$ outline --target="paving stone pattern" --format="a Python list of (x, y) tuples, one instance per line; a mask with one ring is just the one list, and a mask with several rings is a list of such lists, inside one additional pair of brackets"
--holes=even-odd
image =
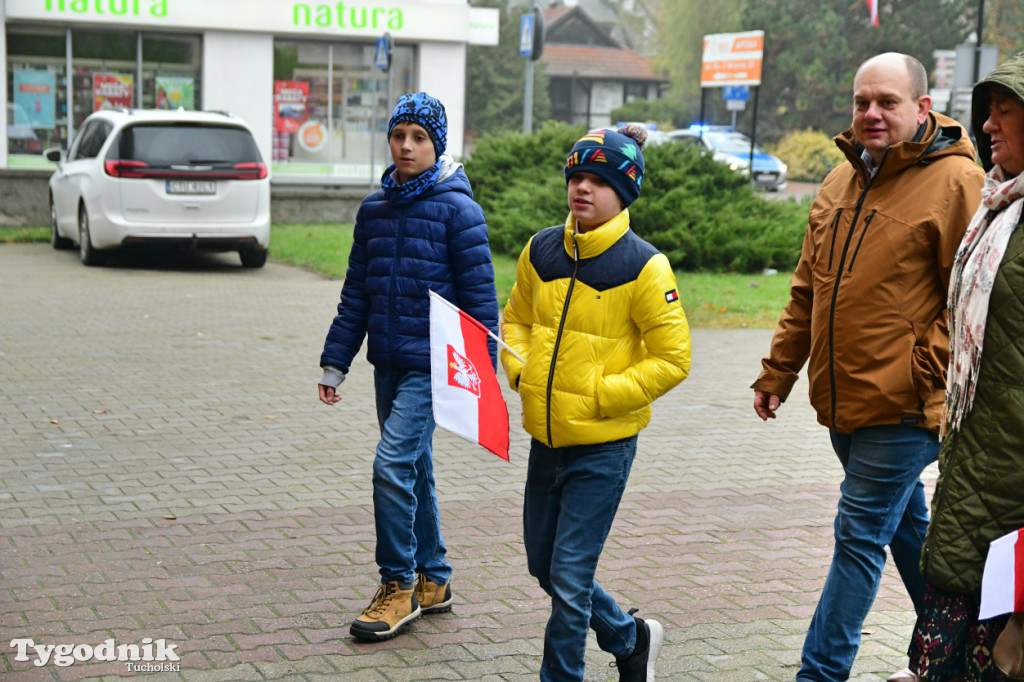
[[(359, 358), (341, 389), (345, 399), (333, 409), (316, 400), (319, 355), (341, 283), (274, 262), (260, 270), (241, 269), (235, 255), (143, 255), (116, 259), (108, 268), (85, 268), (73, 252), (54, 251), (47, 245), (2, 245), (0, 257), (0, 677), (6, 682), (144, 677), (148, 680), (348, 680), (372, 682), (537, 680), (548, 601), (528, 574), (521, 541), (521, 504), (528, 440), (518, 425), (519, 397), (506, 391), (513, 424), (510, 464), (445, 431), (435, 435), (435, 468), (447, 543), (455, 569), (453, 613), (420, 618), (404, 635), (380, 645), (356, 643), (347, 627), (376, 591), (370, 474), (377, 433), (370, 366)], [(827, 570), (840, 471), (823, 428), (816, 424), (801, 382), (779, 419), (764, 425), (753, 415), (751, 384), (770, 339), (770, 330), (694, 331), (692, 375), (656, 405), (598, 571), (601, 583), (621, 600), (667, 625), (658, 680), (787, 680), (797, 669), (803, 636)], [(128, 644), (160, 639), (177, 647), (180, 671), (130, 674), (122, 662), (82, 662), (66, 667), (17, 661), (9, 642), (21, 637), (43, 644)], [(914, 616), (891, 564), (867, 624), (854, 680), (877, 680), (902, 667)], [(618, 679), (591, 635), (587, 656), (587, 682)]]

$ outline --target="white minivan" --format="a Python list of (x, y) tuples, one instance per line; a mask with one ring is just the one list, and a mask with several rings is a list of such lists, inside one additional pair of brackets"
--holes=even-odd
[(55, 248), (69, 248), (77, 242), (83, 264), (101, 265), (111, 249), (160, 243), (212, 251), (238, 251), (243, 267), (261, 268), (267, 260), (270, 232), (270, 192), (269, 169), (263, 161), (249, 127), (238, 118), (226, 113), (177, 110), (99, 110), (86, 118), (66, 153), (60, 149), (46, 149), (45, 158), (58, 164), (49, 181), (51, 241)]

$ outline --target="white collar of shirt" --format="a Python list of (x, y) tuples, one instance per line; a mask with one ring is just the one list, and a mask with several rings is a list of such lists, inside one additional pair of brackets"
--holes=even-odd
[(862, 153), (861, 158), (865, 165), (871, 177), (872, 177), (876, 174), (878, 167), (874, 159), (866, 149)]

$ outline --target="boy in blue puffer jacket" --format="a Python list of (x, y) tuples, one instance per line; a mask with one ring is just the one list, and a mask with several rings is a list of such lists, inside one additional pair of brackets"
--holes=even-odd
[[(337, 314), (329, 330), (321, 358), (320, 401), (332, 406), (341, 400), (338, 390), (365, 335), (368, 339), (367, 358), (374, 367), (376, 406), (381, 435), (373, 465), (373, 497), (376, 535), (376, 557), (382, 583), (368, 607), (351, 623), (351, 635), (365, 641), (386, 641), (422, 614), (451, 611), (451, 573), (442, 536), (433, 474), (431, 441), (434, 428), (431, 394), (428, 290), (435, 291), (497, 334), (498, 309), (486, 220), (461, 165), (446, 154), (447, 120), (443, 103), (423, 92), (401, 96), (389, 121), (388, 138), (393, 164), (382, 174), (381, 189), (364, 198), (356, 217), (352, 247)], [(491, 341), (492, 363), (496, 363), (496, 349)]]

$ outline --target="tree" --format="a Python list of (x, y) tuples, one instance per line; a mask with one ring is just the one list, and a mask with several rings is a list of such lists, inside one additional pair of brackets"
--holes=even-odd
[(984, 31), (987, 43), (996, 45), (1000, 54), (1000, 63), (1024, 49), (1024, 0), (986, 0), (984, 22)]
[[(905, 52), (919, 58), (930, 72), (934, 64), (933, 49), (949, 49), (965, 41), (976, 23), (977, 0), (879, 0), (879, 27), (870, 27), (867, 4), (861, 0), (723, 0), (713, 3), (697, 0), (676, 0), (662, 4), (661, 18), (663, 55), (658, 63), (671, 80), (671, 93), (689, 98), (692, 111), (699, 109), (701, 51), (704, 34), (760, 30), (766, 31), (762, 79), (758, 94), (757, 139), (777, 140), (787, 131), (812, 128), (837, 133), (850, 125), (852, 83), (857, 67), (867, 58), (885, 51)], [(1008, 44), (1015, 44), (1024, 26), (1019, 9), (1024, 0), (991, 0), (999, 35)], [(724, 115), (717, 88), (706, 96), (709, 122), (722, 122)], [(749, 125), (750, 105), (739, 126)]]
[[(519, 55), (519, 35), (520, 19), (524, 12), (523, 8), (509, 10), (509, 0), (482, 0), (473, 6), (498, 8), (500, 12), (499, 46), (468, 46), (466, 79), (467, 133), (472, 138), (513, 130), (521, 131), (523, 126), (524, 93), (526, 58)], [(550, 118), (551, 105), (548, 90), (548, 80), (544, 72), (542, 60), (534, 61), (534, 74), (532, 115), (535, 126)]]
[(857, 68), (865, 60), (881, 52), (896, 51), (918, 57), (930, 73), (934, 65), (933, 50), (950, 48), (964, 41), (971, 31), (977, 0), (879, 0), (879, 27), (870, 26), (866, 3), (856, 0), (830, 0), (823, 4), (800, 0), (749, 0), (744, 15), (748, 27), (766, 30), (766, 41), (758, 127), (759, 135), (775, 140), (785, 131), (811, 127), (837, 133), (850, 125), (853, 79)]
[(655, 60), (655, 67), (669, 78), (671, 96), (694, 100), (700, 95), (700, 78), (703, 36), (709, 34), (745, 30), (742, 15), (745, 0), (717, 0), (711, 3), (704, 0), (670, 0), (662, 3), (658, 39), (661, 49), (661, 57)]

